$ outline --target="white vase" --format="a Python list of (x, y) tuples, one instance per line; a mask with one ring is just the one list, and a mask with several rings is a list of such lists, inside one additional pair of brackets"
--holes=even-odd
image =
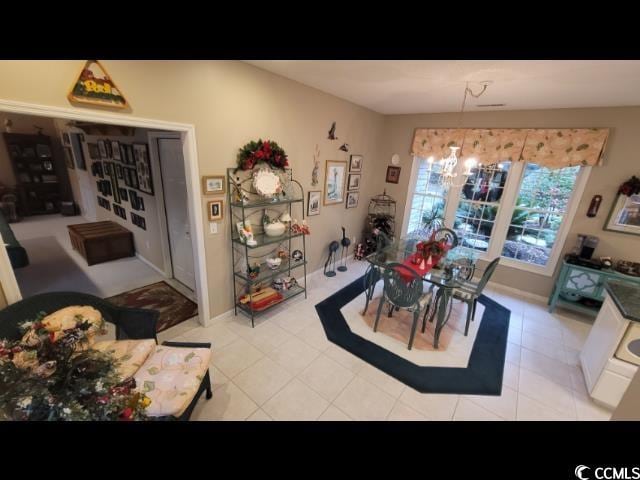
[(285, 232), (286, 227), (284, 223), (279, 221), (272, 223), (264, 223), (264, 230), (266, 235), (272, 237), (282, 236)]

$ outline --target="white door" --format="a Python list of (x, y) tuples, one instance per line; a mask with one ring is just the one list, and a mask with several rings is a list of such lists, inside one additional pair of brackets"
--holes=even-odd
[[(97, 221), (96, 198), (94, 193), (95, 185), (95, 181), (88, 170), (83, 170), (78, 167), (78, 162), (77, 157), (84, 154), (82, 144), (79, 139), (79, 134), (75, 133), (71, 133), (70, 138), (72, 146), (73, 160), (76, 164), (76, 169), (72, 171), (75, 172), (80, 193), (80, 199), (75, 199), (78, 201), (81, 212), (84, 218), (90, 221)], [(89, 170), (91, 161), (87, 161), (85, 156), (85, 165)]]
[(195, 279), (193, 254), (189, 223), (187, 189), (181, 139), (159, 138), (157, 142), (163, 189), (172, 266), (174, 278), (195, 292)]

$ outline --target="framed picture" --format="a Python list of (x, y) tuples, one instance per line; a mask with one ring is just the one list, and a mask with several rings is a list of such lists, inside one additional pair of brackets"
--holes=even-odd
[(112, 158), (116, 161), (122, 161), (120, 145), (118, 141), (111, 141), (111, 146)]
[(346, 209), (352, 208), (356, 208), (358, 204), (359, 194), (359, 192), (348, 192), (347, 195)]
[(208, 215), (210, 221), (223, 220), (223, 200), (214, 200), (208, 202)]
[(133, 144), (133, 153), (135, 161), (138, 184), (138, 189), (143, 192), (152, 195), (154, 194), (152, 177), (151, 172), (150, 161), (146, 144)]
[(362, 170), (363, 156), (361, 155), (350, 155), (350, 159), (349, 170), (352, 172), (361, 172)]
[(612, 231), (629, 234), (640, 235), (640, 194), (631, 195), (629, 196), (619, 193), (612, 207), (604, 227), (604, 230)]
[(307, 216), (312, 216), (320, 214), (320, 207), (322, 192), (320, 191), (308, 191), (308, 207)]
[(99, 148), (97, 144), (95, 143), (87, 143), (88, 150), (90, 159), (95, 160), (97, 160), (101, 158), (101, 156)]
[(134, 190), (129, 190), (129, 202), (131, 206), (134, 210), (138, 210), (139, 209), (138, 204), (139, 206), (138, 202), (139, 196), (138, 196), (136, 191)]
[(203, 195), (208, 195), (225, 194), (225, 176), (204, 176), (203, 179)]
[(83, 170), (87, 170), (85, 161), (84, 152), (80, 138), (80, 134), (75, 134), (70, 134), (71, 147), (77, 168)]
[(399, 184), (399, 179), (401, 167), (392, 166), (388, 166), (386, 176), (386, 182), (389, 183)]
[(104, 140), (98, 140), (97, 143), (98, 148), (100, 156), (100, 158), (104, 159), (108, 158), (107, 153), (106, 145)]
[(128, 144), (125, 144), (125, 149), (127, 158), (127, 162), (125, 162), (129, 165), (135, 166), (135, 161), (133, 153), (133, 149), (132, 145)]
[(360, 185), (361, 175), (359, 174), (349, 174), (348, 179), (348, 183), (347, 190), (351, 191), (355, 190), (359, 190)]
[(346, 177), (347, 161), (326, 160), (326, 165), (325, 172), (324, 205), (342, 204), (345, 199), (345, 187)]

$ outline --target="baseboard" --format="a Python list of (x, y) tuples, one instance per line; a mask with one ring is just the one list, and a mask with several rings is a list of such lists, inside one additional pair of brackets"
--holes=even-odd
[(135, 255), (137, 259), (138, 259), (157, 272), (161, 275), (166, 278), (169, 278), (165, 272), (156, 266), (136, 251)]
[(487, 285), (499, 291), (501, 290), (507, 293), (515, 294), (516, 295), (534, 300), (546, 304), (548, 301), (548, 297), (546, 297), (512, 287), (506, 286), (502, 284), (490, 281), (489, 281)]
[(205, 321), (205, 327), (211, 326), (215, 323), (225, 319), (233, 316), (234, 314), (234, 310), (233, 308), (229, 310), (218, 315), (214, 317), (212, 317)]
[[(324, 267), (322, 267), (310, 273), (306, 273), (308, 274), (306, 276), (308, 280), (311, 277), (313, 277), (322, 273), (323, 275), (324, 271)], [(347, 256), (346, 260), (349, 262), (353, 260), (353, 254)], [(299, 280), (299, 277), (295, 279)]]

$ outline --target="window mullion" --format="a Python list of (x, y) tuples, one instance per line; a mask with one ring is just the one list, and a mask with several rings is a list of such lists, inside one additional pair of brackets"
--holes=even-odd
[(505, 186), (494, 226), (494, 232), (492, 236), (487, 254), (491, 258), (495, 258), (501, 256), (506, 239), (508, 230), (515, 207), (524, 171), (525, 162), (513, 162), (511, 166), (508, 178)]

